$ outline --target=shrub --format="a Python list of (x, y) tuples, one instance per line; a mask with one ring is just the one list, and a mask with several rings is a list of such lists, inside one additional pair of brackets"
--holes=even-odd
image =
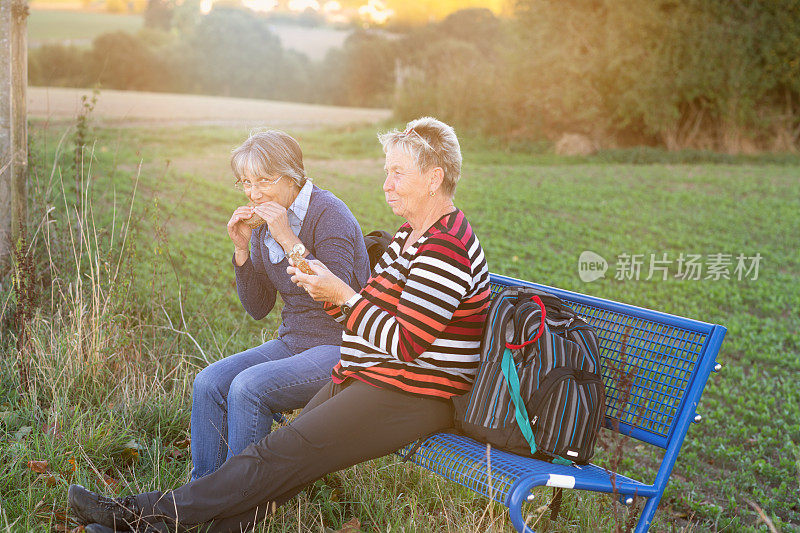
[[(530, 88), (530, 108), (542, 117), (549, 133), (574, 130), (625, 144), (662, 142), (674, 148), (690, 145), (734, 151), (742, 149), (747, 138), (761, 142), (774, 122), (776, 101), (794, 102), (800, 95), (796, 81), (800, 62), (793, 66), (787, 44), (800, 40), (800, 5), (795, 1), (735, 3), (721, 1), (653, 2), (649, 0), (618, 0), (595, 2), (539, 0), (518, 0), (516, 10), (521, 46), (515, 70), (517, 82)], [(800, 115), (789, 103), (782, 115), (794, 126)], [(793, 142), (800, 140), (799, 130)]]
[(395, 109), (399, 117), (407, 120), (420, 115), (433, 115), (445, 121), (471, 127), (489, 126), (486, 122), (490, 93), (494, 89), (492, 68), (476, 46), (468, 42), (452, 39), (438, 41), (436, 47), (426, 48), (414, 59), (414, 63), (405, 69), (405, 75), (401, 78), (398, 89)]
[(394, 90), (396, 51), (395, 44), (378, 32), (361, 30), (353, 33), (347, 38), (342, 49), (330, 51), (322, 65), (318, 66), (320, 83), (319, 97), (322, 102), (344, 105), (376, 107), (390, 106)]
[(301, 82), (305, 77), (308, 63), (304, 56), (284, 51), (277, 36), (270, 31), (268, 19), (240, 9), (228, 7), (217, 7), (202, 19), (186, 40), (190, 54), (187, 74), (196, 81), (198, 90), (206, 93), (245, 97), (292, 99), (298, 92), (303, 93)]
[(101, 35), (94, 40), (92, 48), (87, 57), (89, 64), (92, 83), (97, 83), (106, 88), (154, 91), (164, 91), (172, 87), (171, 72), (167, 60), (149, 47), (145, 41), (125, 32), (115, 32)]
[(160, 30), (167, 31), (171, 30), (174, 10), (174, 3), (167, 0), (148, 0), (146, 8), (144, 12), (144, 27)]
[(405, 52), (398, 55), (397, 85), (394, 109), (399, 118), (408, 119), (424, 114), (432, 114), (456, 125), (503, 136), (519, 128), (518, 113), (515, 109), (518, 96), (509, 85), (511, 79), (507, 74), (507, 50), (511, 45), (507, 26), (486, 9), (466, 9), (454, 13), (441, 22), (412, 32), (402, 40), (397, 47)]
[[(439, 23), (411, 33), (412, 46), (402, 46), (406, 50), (416, 48), (416, 54), (400, 54), (401, 67), (394, 109), (401, 118), (432, 112), (462, 127), (472, 127), (509, 139), (527, 138), (556, 140), (564, 133), (584, 133), (605, 146), (663, 145), (671, 149), (690, 147), (737, 152), (759, 148), (793, 150), (800, 146), (800, 62), (795, 51), (800, 47), (800, 3), (793, 1), (733, 3), (716, 0), (691, 0), (684, 2), (641, 0), (609, 0), (597, 3), (579, 0), (516, 0), (512, 30), (486, 10), (462, 10)], [(447, 62), (455, 56), (459, 56), (451, 69)]]
[(68, 46), (56, 44), (46, 44), (40, 47), (30, 50), (28, 58), (28, 69), (29, 81), (30, 85), (49, 86), (65, 86), (80, 87), (84, 86), (89, 82), (86, 70), (86, 52), (74, 46)]

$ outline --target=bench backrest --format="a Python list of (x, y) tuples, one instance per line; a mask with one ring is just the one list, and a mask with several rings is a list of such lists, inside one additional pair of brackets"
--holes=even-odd
[(491, 274), (491, 282), (493, 295), (509, 285), (534, 287), (550, 292), (568, 303), (596, 329), (600, 348), (601, 367), (606, 394), (606, 410), (605, 427), (662, 448), (679, 448), (688, 427), (695, 416), (695, 411), (707, 379), (715, 364), (715, 358), (725, 333), (725, 328), (702, 322), (499, 275)]

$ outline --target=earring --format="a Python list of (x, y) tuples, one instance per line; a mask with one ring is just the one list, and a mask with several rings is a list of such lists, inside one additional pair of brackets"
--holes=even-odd
[(430, 197), (434, 197), (436, 193), (434, 191), (430, 191), (429, 194)]

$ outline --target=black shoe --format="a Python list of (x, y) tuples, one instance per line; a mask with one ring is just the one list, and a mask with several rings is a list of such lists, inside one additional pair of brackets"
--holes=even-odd
[(90, 491), (79, 485), (70, 485), (68, 492), (68, 503), (81, 524), (96, 524), (120, 531), (130, 531), (137, 523), (141, 515), (141, 510), (133, 495), (123, 498), (109, 498)]

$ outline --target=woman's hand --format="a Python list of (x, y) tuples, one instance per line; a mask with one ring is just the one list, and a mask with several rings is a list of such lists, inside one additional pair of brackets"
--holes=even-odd
[(287, 273), (291, 275), (291, 281), (303, 288), (315, 301), (328, 302), (338, 305), (342, 304), (356, 293), (353, 289), (329, 270), (325, 265), (318, 260), (309, 260), (308, 264), (314, 272), (314, 275), (306, 274), (295, 268), (290, 259), (290, 265), (287, 269)]
[(249, 243), (251, 238), (252, 230), (244, 221), (252, 216), (253, 212), (253, 207), (247, 206), (241, 206), (235, 210), (227, 224), (227, 229), (229, 236), (233, 242), (236, 250), (239, 251), (243, 250), (247, 252)]
[(286, 250), (290, 250), (297, 240), (291, 228), (287, 214), (287, 209), (275, 201), (271, 201), (255, 206), (254, 212), (264, 219), (267, 224), (271, 236)]

